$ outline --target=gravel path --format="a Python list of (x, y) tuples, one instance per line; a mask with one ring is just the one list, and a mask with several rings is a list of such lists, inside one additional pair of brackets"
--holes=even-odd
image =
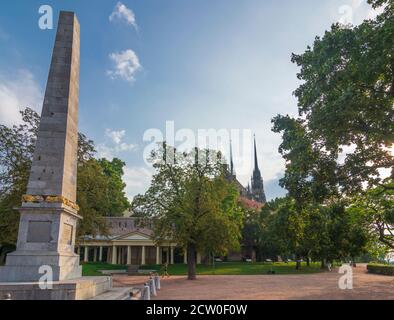
[[(184, 276), (175, 276), (168, 279), (162, 279), (162, 287), (156, 300), (272, 300), (284, 299), (293, 300), (345, 300), (360, 299), (364, 300), (385, 299), (394, 300), (394, 277), (369, 274), (366, 271), (366, 266), (360, 264), (353, 272), (353, 290), (339, 290), (338, 281), (342, 275), (336, 270), (325, 273), (298, 275), (279, 275), (225, 276), (200, 276), (194, 281), (187, 281)], [(132, 277), (117, 275), (113, 277), (114, 287), (141, 285), (147, 277)]]

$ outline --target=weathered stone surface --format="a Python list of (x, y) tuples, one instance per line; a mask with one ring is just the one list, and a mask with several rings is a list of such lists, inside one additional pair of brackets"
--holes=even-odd
[(74, 202), (76, 201), (77, 146), (78, 132), (77, 133), (80, 58), (80, 28), (75, 13), (61, 12), (59, 20), (58, 28), (47, 85), (34, 157), (29, 180), (27, 194), (32, 195), (53, 195), (62, 196)]
[(0, 283), (0, 296), (10, 293), (12, 300), (86, 300), (98, 296), (111, 289), (112, 285), (112, 281), (111, 277), (87, 277), (73, 280), (58, 282), (54, 282), (52, 289), (47, 290), (43, 290), (40, 288), (38, 283)]

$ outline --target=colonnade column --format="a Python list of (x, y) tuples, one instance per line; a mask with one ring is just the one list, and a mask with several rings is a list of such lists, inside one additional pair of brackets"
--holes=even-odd
[(128, 246), (127, 249), (127, 265), (131, 265), (131, 246)]
[(117, 252), (116, 247), (114, 244), (112, 247), (112, 259), (111, 263), (115, 265), (116, 263), (117, 265)]
[(88, 246), (85, 246), (84, 249), (84, 262), (88, 262), (89, 261), (88, 252)]
[(161, 264), (160, 259), (160, 248), (158, 245), (156, 248), (156, 264), (159, 265)]
[(141, 265), (145, 265), (146, 264), (145, 253), (145, 246), (142, 246), (141, 262)]
[(170, 260), (171, 258), (170, 263), (170, 264), (174, 264), (174, 248), (175, 247), (171, 246), (170, 253)]
[(102, 262), (103, 258), (103, 248), (101, 245), (99, 248), (99, 262)]

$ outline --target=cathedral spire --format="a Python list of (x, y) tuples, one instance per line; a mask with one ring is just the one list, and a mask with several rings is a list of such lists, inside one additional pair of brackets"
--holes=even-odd
[(235, 176), (234, 169), (233, 156), (232, 145), (232, 141), (230, 138), (230, 172), (231, 176)]
[(255, 164), (254, 162), (255, 168), (253, 169), (258, 170), (259, 170), (258, 164), (257, 153), (256, 138), (255, 134), (254, 136), (254, 160)]
[(258, 163), (257, 150), (256, 137), (254, 134), (254, 159), (255, 165), (254, 163), (255, 168), (254, 168), (252, 177), (251, 182), (251, 190), (253, 199), (261, 203), (266, 203), (266, 198), (264, 190), (264, 186), (263, 179), (261, 173), (259, 169)]

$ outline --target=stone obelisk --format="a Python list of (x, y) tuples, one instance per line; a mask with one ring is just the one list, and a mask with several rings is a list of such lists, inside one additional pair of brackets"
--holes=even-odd
[(76, 203), (77, 156), (78, 144), (78, 107), (79, 85), (80, 55), (80, 28), (76, 15), (72, 12), (61, 12), (56, 37), (42, 111), (40, 125), (26, 194), (23, 198), (23, 204), (19, 210), (21, 214), (17, 246), (17, 250), (7, 256), (6, 265), (0, 268), (0, 282), (30, 282), (39, 281), (43, 274), (42, 266), (50, 267), (53, 275), (53, 281), (62, 281), (81, 277), (81, 268), (79, 264), (79, 258), (74, 251), (77, 221), (81, 218), (78, 214), (78, 207)]

